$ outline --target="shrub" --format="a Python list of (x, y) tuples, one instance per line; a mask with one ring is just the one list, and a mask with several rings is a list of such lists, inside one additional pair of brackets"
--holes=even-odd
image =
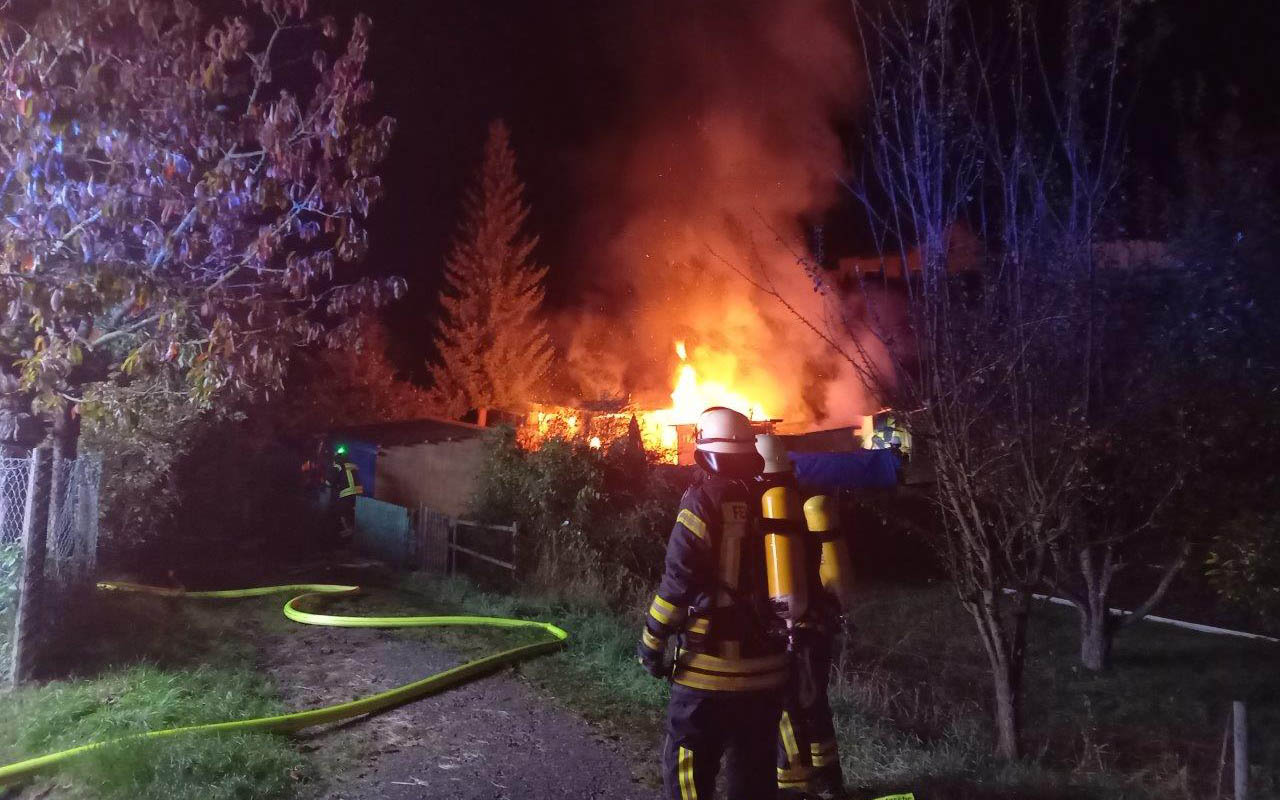
[(661, 567), (666, 540), (682, 488), (673, 484), (636, 444), (622, 438), (603, 451), (579, 443), (553, 439), (534, 451), (523, 451), (517, 446), (513, 430), (504, 429), (493, 439), (471, 506), (476, 519), (493, 522), (518, 522), (522, 530), (521, 573), (534, 583), (583, 599), (594, 596), (615, 605), (626, 602), (657, 579)]
[(1248, 513), (1238, 517), (1224, 527), (1223, 532), (1214, 539), (1206, 564), (1206, 574), (1213, 589), (1229, 605), (1248, 612), (1258, 622), (1276, 630), (1280, 616), (1280, 535), (1280, 514)]
[(100, 561), (104, 574), (122, 573), (146, 580), (165, 580), (170, 569), (182, 577), (194, 570), (209, 578), (213, 568), (234, 570), (250, 557), (261, 563), (261, 556), (286, 557), (298, 543), (314, 538), (322, 525), (304, 493), (298, 467), (303, 459), (275, 436), (271, 421), (254, 415), (201, 413), (190, 414), (179, 408), (173, 415), (155, 414), (139, 425), (97, 424), (86, 432), (87, 445), (104, 453)]

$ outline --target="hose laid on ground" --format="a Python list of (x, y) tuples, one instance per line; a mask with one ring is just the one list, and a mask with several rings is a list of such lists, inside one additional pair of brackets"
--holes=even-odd
[(203, 732), (294, 732), (306, 728), (385, 710), (462, 683), (506, 665), (561, 648), (569, 636), (565, 631), (551, 623), (494, 617), (454, 616), (364, 617), (318, 614), (300, 610), (297, 605), (308, 598), (354, 595), (361, 590), (358, 586), (326, 584), (299, 584), (232, 590), (189, 592), (122, 582), (98, 583), (99, 589), (134, 592), (171, 597), (215, 599), (247, 598), (290, 592), (300, 592), (285, 604), (283, 610), (286, 617), (302, 624), (333, 627), (394, 628), (438, 626), (468, 626), (539, 629), (551, 635), (551, 640), (511, 648), (380, 693), (343, 703), (310, 710), (244, 720), (204, 724), (145, 732), (76, 747), (0, 767), (0, 787), (16, 783), (59, 766), (76, 757), (111, 744)]

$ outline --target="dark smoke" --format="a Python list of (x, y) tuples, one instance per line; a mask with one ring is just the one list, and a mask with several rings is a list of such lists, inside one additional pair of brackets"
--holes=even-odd
[(810, 239), (805, 226), (832, 203), (844, 157), (834, 124), (849, 114), (859, 95), (848, 5), (806, 1), (662, 2), (638, 4), (627, 20), (628, 30), (618, 54), (626, 65), (628, 114), (603, 133), (584, 161), (582, 195), (598, 202), (581, 217), (581, 240), (593, 256), (596, 272), (583, 278), (594, 301), (564, 320), (570, 369), (581, 400), (628, 394), (649, 407), (665, 406), (676, 362), (672, 341), (686, 338), (697, 362), (729, 377), (774, 415), (806, 424), (847, 422), (864, 410), (863, 390), (826, 346), (778, 303), (722, 264), (721, 259), (771, 281), (806, 317), (822, 319), (822, 302), (796, 261)]

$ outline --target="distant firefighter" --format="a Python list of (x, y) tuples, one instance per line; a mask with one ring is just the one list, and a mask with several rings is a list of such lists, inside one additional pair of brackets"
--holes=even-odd
[(347, 447), (344, 443), (334, 447), (334, 455), (330, 471), (331, 477), (329, 483), (332, 496), (331, 505), (336, 514), (340, 534), (347, 535), (354, 530), (356, 497), (364, 494), (364, 489), (357, 479), (358, 466), (347, 459)]
[[(777, 783), (780, 798), (839, 797), (843, 792), (843, 782), (827, 689), (835, 635), (841, 627), (841, 605), (849, 580), (847, 548), (835, 523), (832, 497), (816, 496), (803, 503), (803, 514), (808, 523), (794, 554), (799, 584), (808, 587), (808, 602), (799, 610), (792, 629), (790, 677), (784, 692), (777, 747)], [(760, 434), (756, 445), (765, 462), (764, 472), (757, 480), (768, 527), (770, 517), (800, 522), (801, 509), (790, 507), (771, 513), (770, 500), (785, 496), (787, 505), (799, 505), (800, 494), (793, 467), (780, 437)]]
[[(638, 649), (639, 661), (651, 675), (672, 679), (663, 753), (664, 796), (672, 800), (712, 799), (722, 758), (726, 761), (729, 800), (753, 800), (776, 797), (776, 781), (773, 769), (782, 688), (788, 678), (786, 640), (781, 623), (771, 614), (764, 550), (753, 528), (760, 508), (751, 482), (763, 466), (748, 418), (727, 408), (710, 408), (701, 414), (696, 428), (695, 459), (701, 469), (698, 479), (684, 493), (667, 549), (664, 574), (648, 614)], [(665, 662), (668, 639), (676, 638), (674, 663)]]

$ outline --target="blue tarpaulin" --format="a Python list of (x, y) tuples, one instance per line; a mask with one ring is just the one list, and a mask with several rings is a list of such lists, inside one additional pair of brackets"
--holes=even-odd
[(839, 489), (888, 488), (897, 485), (900, 460), (896, 451), (889, 449), (826, 453), (789, 453), (800, 486), (812, 491), (834, 491)]

